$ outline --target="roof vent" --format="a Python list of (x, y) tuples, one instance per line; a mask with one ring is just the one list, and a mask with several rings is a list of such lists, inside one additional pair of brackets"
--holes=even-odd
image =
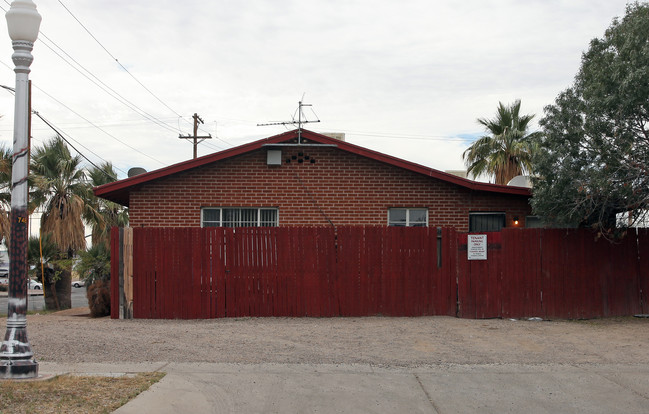
[(138, 167), (134, 167), (130, 169), (129, 169), (127, 173), (128, 177), (133, 177), (138, 175), (143, 174), (147, 172), (144, 168)]
[(345, 141), (345, 133), (322, 133), (322, 135), (342, 141)]
[(465, 170), (446, 170), (445, 172), (449, 174), (457, 176), (463, 178), (467, 178), (467, 171)]
[(267, 153), (267, 165), (272, 166), (280, 166), (282, 163), (282, 151), (280, 150), (268, 150)]
[(511, 179), (507, 184), (509, 186), (523, 187), (528, 188), (532, 188), (532, 184), (531, 177), (526, 175), (518, 175)]

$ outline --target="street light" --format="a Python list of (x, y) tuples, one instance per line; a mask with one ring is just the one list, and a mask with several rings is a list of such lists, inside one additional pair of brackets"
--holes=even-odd
[(27, 182), (29, 159), (28, 128), (29, 112), (29, 68), (33, 60), (31, 52), (38, 35), (41, 18), (32, 0), (14, 0), (6, 16), (7, 24), (14, 51), (12, 57), (15, 67), (16, 78), (14, 124), (11, 208), (9, 288), (8, 313), (5, 338), (0, 348), (0, 378), (9, 379), (34, 378), (38, 376), (38, 366), (28, 340), (26, 315), (27, 305), (27, 269), (28, 217), (27, 201), (28, 197), (28, 186)]

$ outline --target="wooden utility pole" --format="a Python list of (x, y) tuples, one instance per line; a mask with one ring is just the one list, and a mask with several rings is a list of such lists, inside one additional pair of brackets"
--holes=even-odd
[(196, 112), (193, 116), (194, 121), (193, 128), (193, 135), (179, 135), (179, 139), (193, 139), (193, 158), (196, 159), (197, 157), (197, 147), (198, 143), (206, 139), (211, 139), (211, 133), (206, 136), (198, 136), (198, 126), (199, 122), (204, 125), (204, 121), (199, 117)]

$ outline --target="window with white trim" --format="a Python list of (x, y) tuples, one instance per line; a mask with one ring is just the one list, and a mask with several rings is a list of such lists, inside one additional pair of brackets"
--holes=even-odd
[(424, 208), (390, 208), (388, 211), (388, 226), (425, 227), (428, 225), (428, 210)]
[(204, 207), (201, 211), (201, 227), (278, 227), (278, 208), (251, 208), (247, 207), (243, 208), (230, 207), (224, 208)]

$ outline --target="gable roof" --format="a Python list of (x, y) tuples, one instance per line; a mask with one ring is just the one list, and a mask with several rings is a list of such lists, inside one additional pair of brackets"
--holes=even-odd
[[(473, 181), (398, 158), (307, 130), (302, 129), (301, 131), (295, 130), (270, 137), (183, 162), (97, 187), (93, 191), (96, 196), (127, 206), (129, 202), (130, 191), (136, 187), (165, 177), (260, 149), (264, 147), (280, 146), (319, 145), (334, 146), (341, 150), (411, 171), (472, 190), (527, 196), (532, 196), (529, 188), (507, 186)], [(297, 143), (299, 135), (300, 144)]]

